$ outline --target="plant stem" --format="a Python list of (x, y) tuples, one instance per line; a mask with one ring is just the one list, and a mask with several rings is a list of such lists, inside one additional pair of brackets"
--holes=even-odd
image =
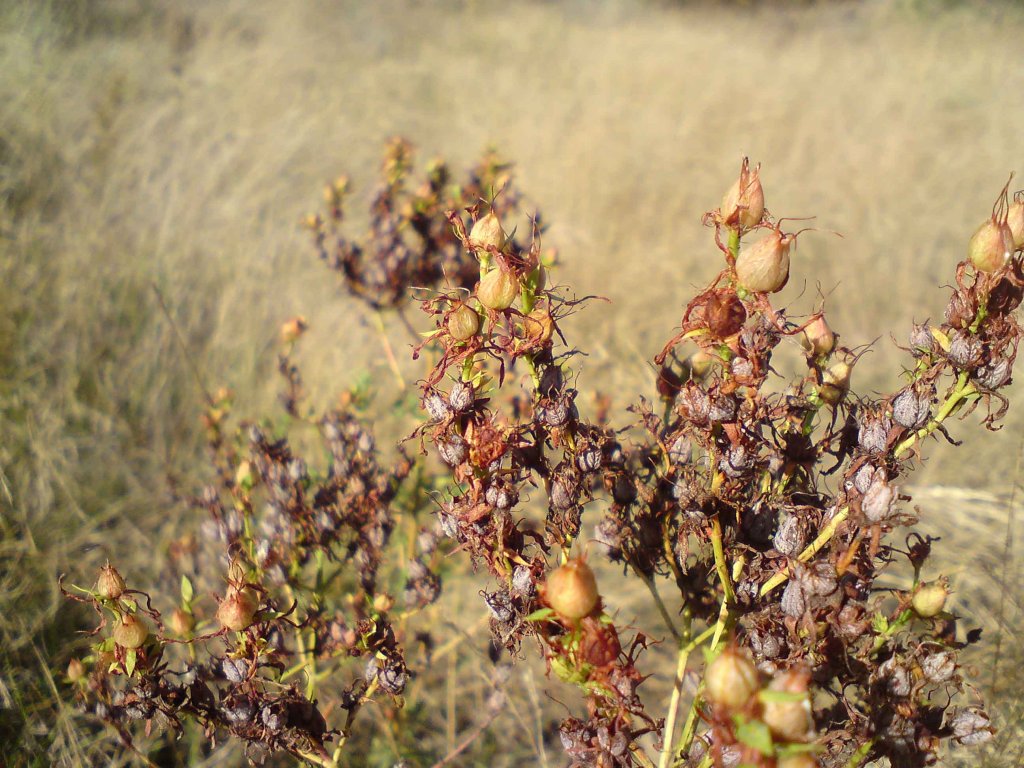
[(662, 742), (662, 749), (659, 760), (658, 768), (669, 768), (672, 751), (672, 744), (685, 672), (689, 657), (692, 651), (711, 636), (715, 631), (717, 624), (708, 628), (694, 639), (684, 644), (680, 644), (673, 690), (665, 723)]

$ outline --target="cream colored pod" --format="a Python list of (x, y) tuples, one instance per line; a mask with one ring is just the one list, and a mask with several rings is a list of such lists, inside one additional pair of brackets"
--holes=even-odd
[(750, 171), (748, 159), (744, 157), (739, 177), (723, 198), (720, 210), (721, 217), (725, 224), (732, 226), (738, 225), (741, 230), (747, 230), (759, 224), (764, 214), (764, 194), (759, 175), (760, 165)]
[(765, 237), (741, 251), (735, 265), (738, 284), (747, 291), (754, 292), (773, 293), (782, 289), (788, 280), (790, 264), (790, 249), (796, 235), (785, 235), (779, 230), (775, 230)]
[(997, 271), (1008, 263), (1015, 248), (1014, 239), (1010, 226), (1004, 221), (998, 221), (993, 218), (986, 221), (976, 230), (969, 243), (968, 250), (968, 255), (971, 262), (979, 271), (989, 273)]
[(486, 251), (490, 246), (500, 251), (503, 249), (507, 239), (497, 215), (492, 211), (474, 223), (469, 235), (469, 243), (472, 248)]
[(1015, 201), (1010, 205), (1007, 218), (1007, 224), (1010, 230), (1014, 246), (1017, 250), (1024, 249), (1024, 192), (1017, 192)]
[(582, 559), (573, 559), (554, 570), (548, 576), (545, 585), (545, 597), (549, 605), (563, 618), (577, 620), (589, 615), (597, 605), (599, 597), (595, 576), (591, 568)]
[(739, 651), (731, 648), (727, 648), (707, 666), (704, 677), (706, 694), (710, 701), (728, 710), (736, 710), (745, 706), (760, 688), (759, 674), (752, 661)]
[(499, 263), (482, 277), (480, 283), (477, 294), (477, 298), (484, 307), (497, 311), (505, 310), (512, 306), (519, 293), (520, 286), (516, 274), (502, 263), (499, 258)]

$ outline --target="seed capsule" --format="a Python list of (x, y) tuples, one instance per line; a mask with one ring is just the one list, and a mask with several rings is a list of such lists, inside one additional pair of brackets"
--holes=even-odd
[(490, 246), (501, 251), (506, 243), (506, 235), (497, 216), (493, 210), (474, 223), (469, 235), (470, 246), (475, 249), (487, 250)]
[(537, 307), (528, 315), (524, 319), (524, 330), (528, 338), (538, 344), (545, 345), (550, 341), (553, 335), (554, 327), (554, 322), (548, 310), (542, 307)]
[(127, 614), (115, 625), (112, 634), (114, 642), (119, 646), (129, 650), (136, 649), (142, 646), (148, 636), (148, 630), (145, 624), (134, 614)]
[(189, 635), (195, 626), (195, 620), (193, 616), (180, 608), (176, 608), (171, 615), (169, 622), (170, 630), (179, 637), (185, 637)]
[(280, 328), (280, 335), (282, 342), (289, 343), (296, 341), (309, 327), (306, 318), (302, 316), (295, 316), (285, 321)]
[(790, 264), (789, 252), (792, 244), (795, 240), (795, 235), (785, 235), (778, 229), (740, 252), (735, 265), (736, 274), (739, 285), (748, 291), (755, 292), (773, 293), (782, 289), (788, 281)]
[(933, 618), (943, 611), (949, 592), (945, 585), (940, 581), (921, 585), (912, 597), (912, 606), (915, 612), (922, 618)]
[(514, 272), (503, 265), (499, 264), (484, 275), (480, 282), (477, 294), (478, 299), (483, 306), (491, 310), (500, 311), (508, 309), (514, 302), (519, 292), (519, 282)]
[(818, 391), (819, 397), (825, 402), (831, 405), (837, 405), (846, 395), (849, 390), (850, 381), (853, 367), (844, 362), (837, 362), (825, 371), (822, 384)]
[(123, 594), (126, 588), (126, 583), (118, 571), (108, 563), (101, 568), (97, 581), (95, 591), (103, 598), (109, 600), (116, 600)]
[(258, 609), (257, 601), (250, 590), (231, 588), (224, 600), (220, 603), (216, 615), (217, 620), (226, 628), (233, 631), (242, 631), (252, 624)]
[(726, 709), (732, 710), (744, 707), (760, 688), (758, 671), (752, 662), (737, 650), (727, 648), (715, 660), (710, 663), (705, 671), (705, 687), (708, 698), (714, 703)]
[(1015, 248), (1013, 235), (1005, 220), (999, 222), (993, 218), (986, 221), (976, 230), (969, 243), (968, 250), (968, 255), (971, 262), (979, 271), (990, 273), (1001, 269), (1009, 260)]
[(800, 670), (792, 670), (783, 673), (771, 681), (768, 687), (769, 691), (803, 695), (798, 699), (779, 701), (770, 698), (764, 702), (762, 720), (778, 738), (788, 742), (805, 742), (813, 739), (814, 725), (808, 692), (808, 674)]
[(1010, 230), (1014, 246), (1017, 250), (1024, 249), (1024, 197), (1021, 192), (1017, 192), (1015, 201), (1010, 205), (1007, 220), (1007, 224)]
[(759, 224), (764, 214), (764, 194), (759, 176), (760, 164), (751, 171), (749, 167), (749, 159), (743, 158), (740, 175), (723, 198), (720, 210), (723, 221), (729, 225), (739, 225), (741, 230), (746, 230)]
[(573, 559), (550, 573), (546, 581), (545, 594), (548, 604), (562, 617), (573, 620), (582, 618), (590, 614), (598, 604), (599, 595), (594, 574), (591, 568), (581, 559)]
[(479, 333), (480, 323), (479, 315), (466, 304), (460, 304), (447, 315), (446, 322), (446, 327), (451, 337), (457, 341), (466, 341)]
[(82, 662), (76, 658), (72, 658), (69, 663), (67, 669), (67, 677), (73, 683), (81, 681), (86, 676), (86, 671)]
[(815, 357), (821, 357), (829, 354), (833, 351), (836, 341), (835, 335), (823, 316), (818, 316), (808, 323), (801, 335), (801, 345)]

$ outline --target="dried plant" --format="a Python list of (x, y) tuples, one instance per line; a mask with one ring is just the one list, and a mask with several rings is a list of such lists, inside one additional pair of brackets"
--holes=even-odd
[[(67, 669), (82, 705), (133, 747), (140, 731), (195, 722), (212, 742), (226, 735), (243, 740), (254, 763), (279, 750), (321, 766), (338, 766), (362, 705), (377, 696), (401, 707), (412, 637), (429, 644), (408, 619), (439, 598), (439, 534), (492, 577), (481, 593), (495, 647), (516, 656), (538, 650), (552, 676), (581, 690), (586, 706), (557, 730), (573, 766), (860, 766), (883, 757), (900, 766), (932, 765), (944, 743), (979, 745), (994, 732), (983, 703), (958, 664), (958, 650), (978, 639), (947, 611), (948, 584), (927, 568), (932, 542), (913, 531), (917, 516), (901, 486), (930, 436), (951, 437), (950, 420), (981, 408), (983, 424), (998, 429), (1021, 331), (1013, 315), (1024, 296), (1024, 201), (1002, 189), (991, 216), (971, 238), (941, 323), (914, 325), (909, 336), (904, 386), (888, 396), (856, 397), (850, 383), (861, 351), (845, 346), (821, 310), (797, 317), (773, 299), (787, 282), (798, 236), (766, 210), (760, 171), (746, 161), (719, 208), (704, 215), (724, 264), (718, 275), (686, 305), (679, 328), (656, 357), (658, 403), (637, 397), (627, 429), (612, 428), (608, 399), (588, 419), (577, 405), (578, 352), (564, 337), (561, 321), (590, 302), (551, 282), (554, 256), (542, 250), (537, 216), (524, 243), (505, 231), (519, 209), (508, 166), (486, 157), (462, 187), (452, 187), (445, 164), (433, 163), (421, 188), (408, 193), (411, 146), (396, 139), (387, 150), (384, 185), (371, 206), (369, 236), (358, 244), (340, 234), (347, 181), (328, 187), (328, 215), (309, 219), (320, 255), (373, 310), (400, 306), (415, 288), (431, 327), (414, 352), (427, 363), (419, 397), (425, 417), (411, 438), (441, 462), (403, 457), (390, 469), (377, 462), (374, 438), (351, 399), (323, 416), (306, 412), (292, 351), (306, 325), (297, 317), (282, 328), (285, 422), (229, 428), (230, 395), (218, 395), (206, 415), (215, 481), (192, 502), (206, 517), (201, 533), (172, 552), (181, 592), (167, 619), (155, 606), (168, 599), (133, 590), (109, 564), (92, 587), (64, 591), (99, 615), (93, 652)], [(674, 674), (646, 663), (645, 651), (657, 640), (614, 619), (587, 558), (605, 557), (645, 585), (678, 653), (668, 711), (652, 713), (639, 688), (648, 677)], [(321, 470), (301, 459), (293, 432), (314, 427), (327, 462)], [(222, 575), (222, 595), (199, 595), (187, 573)], [(909, 589), (885, 588), (880, 578), (905, 562), (914, 575)], [(804, 350), (797, 369), (787, 376), (781, 346), (798, 341)], [(677, 588), (683, 608), (674, 616), (658, 595), (666, 580)], [(687, 667), (702, 654), (698, 686), (684, 702)], [(396, 546), (391, 533), (407, 518), (419, 533)], [(433, 508), (437, 528), (417, 528), (417, 514)], [(345, 680), (321, 703), (325, 677)], [(599, 545), (584, 557), (585, 521)], [(386, 589), (403, 582), (404, 611)]]

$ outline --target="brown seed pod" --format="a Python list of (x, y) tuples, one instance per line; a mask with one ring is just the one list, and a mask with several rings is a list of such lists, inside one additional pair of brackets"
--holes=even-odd
[(599, 596), (595, 576), (591, 568), (581, 559), (572, 559), (549, 574), (545, 584), (545, 597), (548, 603), (560, 616), (572, 620), (578, 620), (590, 614), (598, 606)]
[(704, 316), (711, 335), (719, 339), (724, 339), (734, 335), (741, 330), (747, 318), (747, 312), (743, 304), (734, 293), (729, 292), (725, 294), (712, 294), (705, 307)]
[(814, 357), (822, 357), (830, 354), (835, 347), (836, 338), (834, 333), (823, 316), (819, 315), (809, 322), (802, 331), (800, 339), (802, 346)]
[(108, 563), (101, 568), (97, 580), (95, 590), (102, 598), (109, 600), (117, 600), (124, 592), (126, 588), (126, 583), (116, 568), (115, 568)]
[(185, 637), (189, 635), (194, 628), (195, 624), (194, 616), (179, 607), (174, 610), (171, 615), (169, 621), (169, 627), (174, 634), (180, 637)]
[(750, 171), (749, 159), (745, 157), (742, 162), (740, 175), (723, 198), (720, 210), (722, 220), (726, 225), (739, 227), (741, 231), (750, 229), (760, 223), (764, 213), (764, 192), (759, 176), (760, 164)]
[(222, 626), (233, 631), (240, 631), (246, 629), (252, 624), (258, 609), (258, 602), (250, 589), (239, 589), (232, 587), (218, 607), (216, 617)]

